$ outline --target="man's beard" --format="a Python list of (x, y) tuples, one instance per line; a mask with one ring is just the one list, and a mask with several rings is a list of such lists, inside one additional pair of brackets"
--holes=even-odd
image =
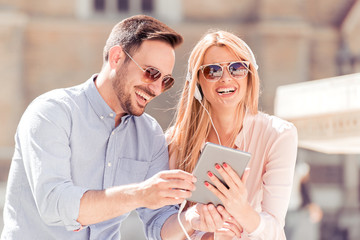
[[(139, 116), (143, 114), (145, 110), (145, 107), (140, 107), (136, 102), (132, 105), (131, 96), (131, 92), (133, 89), (126, 88), (126, 84), (128, 81), (126, 77), (128, 72), (127, 70), (127, 66), (125, 65), (118, 72), (117, 70), (115, 78), (112, 82), (112, 86), (122, 109), (128, 114), (132, 115)], [(139, 107), (134, 106), (135, 104)]]

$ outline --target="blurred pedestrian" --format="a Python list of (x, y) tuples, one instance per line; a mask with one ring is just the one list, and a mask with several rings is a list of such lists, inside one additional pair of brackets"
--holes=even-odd
[(286, 235), (288, 240), (320, 240), (320, 225), (323, 215), (322, 209), (317, 204), (312, 201), (310, 189), (310, 167), (307, 163), (303, 162), (299, 162), (296, 166), (295, 170), (293, 190), (291, 196), (288, 212), (286, 217), (285, 230)]

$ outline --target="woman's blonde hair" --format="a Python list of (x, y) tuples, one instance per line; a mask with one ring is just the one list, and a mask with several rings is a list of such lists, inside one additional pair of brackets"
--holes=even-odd
[(206, 108), (211, 116), (211, 106), (204, 96), (202, 100), (203, 107), (194, 96), (195, 89), (199, 82), (199, 69), (203, 62), (207, 49), (213, 46), (225, 47), (231, 52), (240, 60), (244, 60), (250, 62), (247, 84), (246, 96), (237, 108), (237, 114), (235, 130), (230, 145), (233, 146), (236, 136), (240, 131), (242, 126), (241, 122), (244, 118), (245, 110), (250, 114), (256, 114), (258, 111), (259, 85), (259, 79), (255, 60), (251, 51), (243, 40), (231, 33), (224, 31), (209, 31), (196, 45), (190, 55), (188, 63), (188, 72), (187, 79), (179, 101), (174, 124), (167, 132), (169, 143), (169, 151), (171, 158), (176, 158), (176, 167), (191, 173), (194, 168), (198, 159), (202, 145), (207, 137), (212, 127), (209, 115), (204, 108)]

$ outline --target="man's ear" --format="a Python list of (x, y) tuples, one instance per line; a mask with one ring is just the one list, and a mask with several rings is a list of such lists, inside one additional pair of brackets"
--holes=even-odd
[(109, 49), (108, 62), (110, 66), (112, 69), (116, 68), (119, 64), (120, 60), (121, 62), (125, 56), (124, 52), (123, 51), (121, 46), (117, 45), (114, 46)]

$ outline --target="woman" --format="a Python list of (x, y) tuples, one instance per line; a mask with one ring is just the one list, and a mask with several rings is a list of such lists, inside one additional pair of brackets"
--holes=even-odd
[(198, 42), (191, 53), (188, 64), (188, 76), (179, 102), (174, 124), (167, 132), (169, 144), (170, 162), (170, 169), (178, 168), (190, 172), (194, 169), (202, 148), (205, 142), (211, 142), (251, 153), (252, 157), (248, 165), (250, 170), (241, 178), (235, 174), (231, 167), (225, 164), (217, 166), (219, 172), (231, 188), (227, 189), (212, 173), (211, 181), (204, 183), (206, 187), (221, 199), (226, 210), (231, 216), (220, 230), (214, 228), (212, 233), (207, 233), (200, 239), (233, 239), (234, 234), (243, 239), (286, 239), (284, 232), (284, 221), (289, 201), (297, 150), (297, 130), (291, 123), (258, 111), (259, 87), (259, 78), (256, 62), (253, 54), (244, 41), (229, 32), (221, 31), (215, 31), (207, 34)]

